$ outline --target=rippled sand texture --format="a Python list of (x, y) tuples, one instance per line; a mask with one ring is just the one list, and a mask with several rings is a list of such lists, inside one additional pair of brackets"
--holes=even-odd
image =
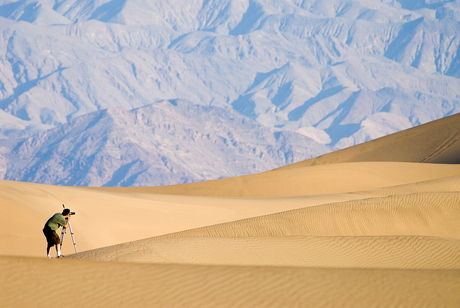
[[(214, 181), (164, 187), (126, 188), (90, 188), (64, 187), (5, 181), (0, 181), (0, 307), (46, 307), (57, 302), (73, 307), (417, 307), (460, 307), (460, 145), (460, 116), (456, 115), (368, 143), (260, 174)], [(66, 259), (44, 259), (46, 245), (41, 229), (47, 218), (62, 209), (62, 203), (78, 213), (71, 220), (80, 253), (74, 254), (70, 236), (66, 235), (63, 249)]]

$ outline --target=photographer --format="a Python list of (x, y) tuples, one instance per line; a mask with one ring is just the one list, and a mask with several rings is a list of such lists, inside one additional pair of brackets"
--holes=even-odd
[(56, 231), (59, 227), (67, 228), (70, 220), (71, 213), (69, 209), (64, 209), (62, 213), (57, 213), (52, 216), (46, 223), (44, 227), (43, 232), (47, 240), (47, 258), (51, 258), (50, 252), (50, 248), (54, 246), (56, 247), (57, 257), (58, 258), (62, 257), (61, 252), (61, 242), (59, 237)]

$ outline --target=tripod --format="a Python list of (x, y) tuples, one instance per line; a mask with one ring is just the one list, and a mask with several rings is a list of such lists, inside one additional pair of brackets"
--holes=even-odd
[[(78, 253), (74, 237), (74, 234), (71, 225), (70, 221), (68, 224), (70, 230), (71, 236), (73, 243), (75, 251), (75, 253)], [(66, 228), (62, 228), (61, 235), (61, 246), (62, 248), (63, 239), (67, 229)], [(66, 205), (62, 204), (64, 208), (66, 207), (64, 206)], [(67, 222), (67, 217), (66, 220)]]

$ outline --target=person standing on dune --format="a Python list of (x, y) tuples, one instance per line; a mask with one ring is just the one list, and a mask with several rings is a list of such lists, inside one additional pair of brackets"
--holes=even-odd
[(52, 246), (56, 247), (57, 258), (61, 258), (61, 242), (59, 237), (56, 231), (59, 227), (67, 228), (70, 220), (70, 209), (64, 209), (62, 213), (57, 213), (52, 216), (45, 224), (43, 231), (47, 241), (47, 257), (51, 259), (50, 250)]

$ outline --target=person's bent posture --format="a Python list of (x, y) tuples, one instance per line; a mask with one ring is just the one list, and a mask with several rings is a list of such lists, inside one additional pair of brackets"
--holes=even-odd
[(52, 216), (46, 223), (43, 229), (43, 232), (46, 238), (47, 242), (47, 257), (51, 259), (50, 251), (51, 247), (55, 246), (56, 248), (57, 258), (61, 257), (61, 242), (59, 237), (56, 231), (59, 227), (67, 228), (69, 223), (70, 217), (70, 209), (64, 209), (62, 213), (57, 213)]

